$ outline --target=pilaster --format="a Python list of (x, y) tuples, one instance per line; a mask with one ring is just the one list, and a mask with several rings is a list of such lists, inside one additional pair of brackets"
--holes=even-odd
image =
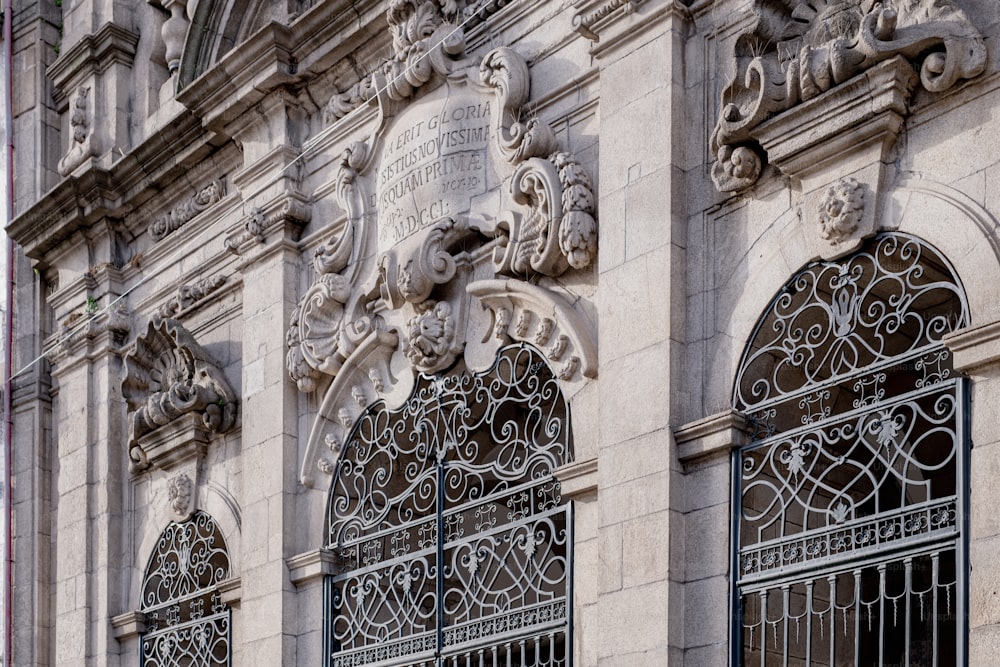
[(683, 303), (669, 295), (683, 292), (684, 251), (681, 174), (677, 166), (683, 146), (679, 129), (684, 125), (682, 51), (686, 17), (682, 9), (670, 2), (582, 3), (577, 28), (589, 26), (592, 53), (600, 72), (600, 156), (599, 193), (601, 228), (599, 251), (599, 379), (597, 406), (599, 417), (596, 600), (581, 608), (578, 601), (576, 626), (583, 638), (576, 655), (586, 665), (668, 664), (672, 660), (671, 635), (676, 602), (669, 583), (673, 564), (667, 556), (679, 536), (681, 516), (674, 506), (670, 431), (673, 360), (679, 358), (683, 331)]
[(279, 92), (262, 101), (252, 121), (236, 137), (243, 145), (246, 166), (233, 179), (245, 202), (246, 217), (227, 237), (226, 246), (239, 257), (243, 283), (243, 317), (242, 458), (245, 483), (243, 498), (242, 606), (244, 653), (260, 664), (296, 664), (296, 638), (285, 630), (293, 625), (299, 606), (285, 561), (298, 553), (296, 499), (298, 464), (297, 418), (299, 402), (295, 387), (285, 372), (285, 329), (297, 300), (299, 253), (296, 242), (302, 223), (311, 215), (307, 201), (299, 192), (294, 169), (289, 167), (298, 155), (299, 110), (290, 98)]
[[(91, 269), (50, 296), (49, 301), (61, 323), (61, 331), (49, 340), (56, 400), (54, 414), (56, 449), (58, 459), (55, 540), (54, 630), (53, 663), (60, 666), (89, 665), (94, 656), (106, 656), (104, 664), (117, 665), (117, 646), (107, 620), (121, 605), (120, 577), (122, 534), (122, 481), (125, 477), (123, 401), (121, 395), (122, 352), (130, 327), (130, 318), (121, 301), (111, 305), (122, 291), (120, 273), (107, 263)], [(106, 247), (114, 238), (106, 236), (89, 242)]]

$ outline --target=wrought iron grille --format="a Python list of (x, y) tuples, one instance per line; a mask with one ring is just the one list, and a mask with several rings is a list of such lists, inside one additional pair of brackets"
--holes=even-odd
[(964, 653), (965, 553), (961, 531), (966, 503), (965, 387), (961, 378), (953, 377), (950, 353), (940, 342), (943, 335), (968, 323), (965, 295), (949, 263), (934, 249), (914, 237), (883, 233), (847, 260), (810, 264), (785, 286), (762, 317), (744, 355), (734, 391), (734, 405), (746, 414), (755, 431), (751, 443), (738, 452), (734, 468), (735, 593), (737, 665), (962, 665)]
[(163, 532), (149, 561), (144, 579), (140, 609), (146, 619), (147, 630), (141, 637), (141, 667), (186, 667), (191, 666), (222, 667), (230, 665), (230, 634), (231, 612), (220, 596), (218, 584), (230, 577), (230, 564), (224, 538), (210, 515), (198, 510), (185, 522), (171, 522)]
[(481, 374), (454, 373), (420, 377), (410, 399), (396, 411), (376, 402), (357, 420), (334, 473), (327, 513), (327, 547), (340, 556), (340, 573), (326, 580), (327, 664), (333, 667), (352, 665), (504, 665), (564, 667), (570, 666), (571, 506), (562, 503), (553, 469), (571, 459), (568, 407), (542, 354), (528, 345), (502, 348), (492, 368)]

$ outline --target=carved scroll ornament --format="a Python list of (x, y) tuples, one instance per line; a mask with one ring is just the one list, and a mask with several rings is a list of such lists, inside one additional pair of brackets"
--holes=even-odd
[(766, 160), (754, 130), (771, 117), (831, 89), (883, 61), (900, 55), (918, 67), (923, 88), (931, 92), (943, 92), (960, 80), (975, 77), (985, 70), (986, 52), (982, 36), (951, 0), (899, 0), (882, 3), (866, 0), (757, 0), (755, 8), (758, 18), (754, 29), (738, 38), (735, 48), (736, 78), (722, 91), (722, 110), (709, 144), (716, 161), (711, 174), (719, 191), (733, 192), (752, 186), (760, 176)]
[[(287, 334), (287, 371), (302, 392), (324, 392), (303, 458), (301, 479), (308, 487), (315, 484), (318, 471), (328, 475), (357, 418), (375, 401), (404, 401), (419, 374), (443, 373), (463, 359), (468, 368), (493, 360), (496, 346), (515, 340), (534, 341), (558, 367), (558, 381), (576, 383), (597, 374), (594, 325), (550, 278), (590, 267), (597, 255), (596, 200), (588, 171), (557, 139), (552, 127), (529, 111), (530, 73), (526, 61), (511, 48), (496, 48), (481, 58), (466, 57), (460, 17), (471, 7), (490, 8), (504, 3), (424, 0), (392, 1), (388, 15), (395, 56), (369, 83), (373, 94), (378, 94), (378, 118), (371, 135), (343, 150), (333, 182), (340, 208), (347, 214), (315, 253), (311, 283), (292, 314)], [(343, 110), (350, 106), (342, 99), (331, 105)], [(499, 333), (481, 337), (486, 326)]]
[(139, 337), (125, 357), (125, 379), (121, 387), (130, 412), (129, 431), (129, 455), (134, 468), (142, 469), (149, 463), (139, 439), (186, 414), (197, 414), (206, 429), (214, 433), (226, 433), (235, 423), (237, 406), (236, 397), (220, 369), (189, 332), (177, 320), (164, 319), (150, 322), (146, 334)]

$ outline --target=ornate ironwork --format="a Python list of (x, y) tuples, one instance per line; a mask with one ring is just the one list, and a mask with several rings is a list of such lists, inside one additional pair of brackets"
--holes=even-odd
[(569, 664), (569, 575), (572, 548), (570, 507), (563, 504), (552, 470), (571, 459), (568, 407), (542, 354), (526, 344), (501, 349), (492, 368), (481, 374), (421, 375), (408, 402), (392, 411), (382, 401), (369, 407), (352, 429), (334, 473), (327, 513), (327, 547), (339, 555), (342, 572), (327, 579), (328, 665), (426, 665), (503, 664), (564, 666)]
[(163, 532), (146, 568), (140, 608), (147, 620), (147, 631), (141, 638), (141, 667), (177, 667), (189, 665), (226, 666), (230, 665), (230, 608), (222, 601), (217, 585), (230, 576), (230, 564), (224, 538), (210, 515), (198, 510), (185, 522), (171, 522)]
[(845, 260), (814, 263), (798, 273), (777, 295), (760, 319), (742, 360), (734, 391), (734, 406), (741, 411), (755, 412), (765, 404), (865, 370), (937, 346), (944, 334), (968, 325), (968, 309), (964, 294), (949, 263), (938, 251), (913, 236), (893, 233), (879, 235), (866, 249)]
[[(921, 664), (957, 664), (962, 654), (960, 610), (964, 594), (962, 542), (966, 437), (963, 431), (964, 381), (953, 376), (950, 352), (939, 342), (944, 334), (968, 323), (965, 295), (944, 257), (915, 237), (884, 233), (851, 258), (808, 266), (787, 284), (762, 317), (744, 356), (734, 392), (734, 406), (746, 411), (754, 432), (751, 443), (737, 453), (740, 480), (735, 497), (738, 556), (736, 562), (743, 664)], [(946, 599), (948, 615), (940, 610)]]

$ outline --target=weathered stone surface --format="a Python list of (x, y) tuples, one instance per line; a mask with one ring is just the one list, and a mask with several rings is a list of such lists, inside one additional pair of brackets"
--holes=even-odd
[[(893, 3), (773, 0), (512, 2), (508, 0), (381, 0), (369, 2), (28, 2), (14, 13), (14, 217), (8, 229), (20, 248), (15, 262), (12, 486), (13, 525), (12, 665), (134, 665), (154, 626), (142, 610), (143, 576), (166, 525), (208, 513), (226, 540), (232, 572), (214, 591), (232, 615), (232, 665), (326, 665), (328, 579), (354, 566), (329, 543), (330, 487), (347, 452), (357, 451), (359, 417), (412, 406), (414, 414), (490, 367), (503, 346), (531, 347), (566, 401), (568, 417), (541, 426), (572, 425), (566, 459), (552, 469), (552, 496), (572, 505), (573, 663), (579, 665), (723, 665), (731, 656), (734, 520), (747, 447), (767, 436), (758, 416), (739, 412), (733, 384), (759, 318), (778, 293), (800, 294), (788, 279), (813, 261), (841, 261), (883, 231), (918, 237), (942, 256), (920, 279), (957, 277), (964, 307), (944, 340), (969, 401), (968, 543), (969, 665), (989, 664), (1000, 640), (999, 532), (992, 481), (1000, 470), (1000, 223), (996, 53), (1000, 30), (994, 7), (984, 0), (899, 0)], [(507, 404), (497, 407), (482, 452), (525, 425)], [(491, 510), (471, 504), (447, 549), (466, 548)], [(489, 400), (466, 394), (451, 414), (478, 420)], [(478, 556), (451, 568), (455, 580), (485, 566)], [(402, 424), (402, 436), (426, 447), (431, 434)], [(458, 428), (442, 441), (444, 451), (468, 435)], [(404, 485), (405, 472), (385, 466), (390, 484)], [(374, 541), (356, 559), (378, 559)]]

